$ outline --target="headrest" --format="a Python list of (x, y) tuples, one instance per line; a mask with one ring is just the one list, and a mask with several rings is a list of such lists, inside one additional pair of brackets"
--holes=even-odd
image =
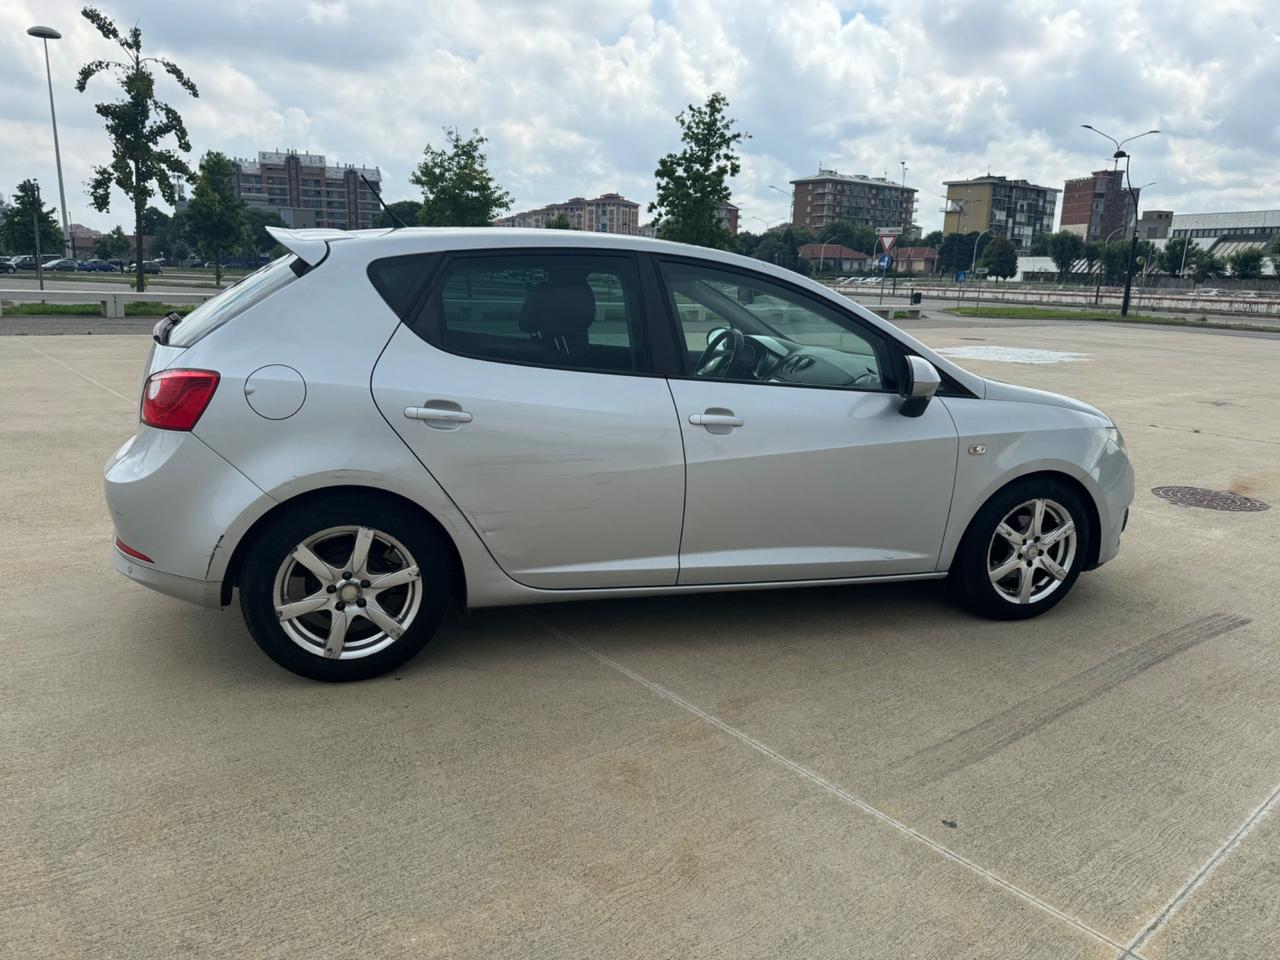
[(519, 322), (522, 331), (536, 333), (548, 339), (579, 335), (586, 332), (595, 317), (595, 299), (590, 287), (583, 278), (558, 278), (553, 276), (550, 281), (537, 284), (529, 292), (522, 307)]

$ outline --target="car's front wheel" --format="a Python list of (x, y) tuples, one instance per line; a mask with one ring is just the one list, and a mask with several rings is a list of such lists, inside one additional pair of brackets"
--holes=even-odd
[(952, 576), (963, 602), (977, 613), (995, 619), (1023, 619), (1042, 614), (1063, 599), (1073, 586), (1089, 554), (1091, 531), (1089, 516), (1080, 495), (1068, 483), (1051, 477), (1033, 477), (1013, 483), (994, 495), (975, 515), (953, 561)]
[(372, 678), (405, 663), (425, 646), (443, 618), (451, 592), (449, 557), (439, 537), (412, 509), (396, 502), (335, 496), (312, 501), (282, 514), (250, 544), (240, 575), (241, 608), (254, 640), (270, 658), (290, 671), (312, 679), (335, 682)]

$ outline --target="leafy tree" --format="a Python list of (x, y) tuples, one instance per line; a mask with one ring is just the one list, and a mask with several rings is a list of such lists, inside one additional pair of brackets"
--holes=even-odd
[(173, 260), (184, 260), (191, 254), (191, 246), (188, 238), (189, 226), (186, 214), (182, 211), (175, 211), (173, 215), (165, 218), (164, 222), (157, 224), (153, 235), (153, 249)]
[(1126, 239), (1118, 239), (1105, 242), (1101, 245), (1101, 252), (1100, 259), (1104, 282), (1109, 285), (1115, 285), (1123, 282), (1129, 255), (1130, 241)]
[(161, 145), (170, 135), (175, 138), (179, 151), (190, 152), (191, 146), (183, 119), (173, 107), (156, 98), (154, 77), (149, 64), (157, 64), (193, 97), (199, 97), (196, 86), (177, 65), (164, 58), (142, 57), (142, 33), (137, 24), (123, 34), (111, 20), (93, 7), (85, 7), (81, 14), (94, 25), (103, 37), (116, 42), (126, 54), (125, 62), (94, 60), (81, 67), (75, 88), (83, 94), (91, 78), (104, 71), (111, 71), (124, 94), (119, 101), (95, 104), (95, 111), (104, 119), (114, 152), (109, 166), (94, 168), (90, 189), (92, 207), (102, 213), (109, 209), (111, 186), (117, 187), (133, 202), (137, 261), (136, 288), (140, 292), (146, 288), (143, 264), (144, 218), (148, 202), (157, 191), (171, 205), (176, 202), (175, 180), (180, 177), (190, 180), (192, 170), (178, 152)]
[(939, 249), (938, 268), (941, 273), (954, 273), (960, 271), (968, 271), (974, 263), (975, 244), (979, 259), (992, 239), (992, 235), (988, 232), (981, 235), (976, 230), (967, 234), (953, 233), (945, 236)]
[(1085, 241), (1081, 236), (1071, 231), (1063, 230), (1047, 236), (1048, 253), (1058, 270), (1058, 278), (1060, 282), (1066, 279), (1075, 263), (1084, 256)]
[(1032, 239), (1028, 249), (1028, 255), (1035, 256), (1052, 256), (1051, 239), (1054, 235), (1045, 233), (1038, 233)]
[(211, 150), (202, 158), (191, 199), (186, 211), (190, 237), (203, 257), (214, 262), (215, 283), (220, 284), (222, 275), (221, 261), (225, 253), (241, 248), (249, 231), (244, 202), (238, 196), (235, 185), (236, 172), (233, 164), (225, 155)]
[(660, 235), (666, 239), (720, 249), (732, 249), (734, 239), (717, 218), (717, 209), (731, 198), (727, 180), (740, 172), (740, 160), (735, 149), (749, 135), (733, 129), (736, 121), (726, 115), (728, 100), (717, 91), (701, 106), (691, 104), (676, 117), (683, 144), (682, 151), (661, 156), (656, 171), (656, 199), (647, 209), (661, 220)]
[(1232, 277), (1240, 279), (1259, 279), (1263, 274), (1263, 265), (1264, 257), (1261, 249), (1254, 248), (1237, 251), (1228, 258)]
[(549, 229), (570, 230), (574, 229), (573, 225), (569, 218), (563, 212), (556, 215), (545, 222), (544, 226)]
[(154, 206), (149, 206), (144, 210), (142, 225), (145, 235), (153, 237), (159, 236), (167, 226), (171, 218), (169, 215)]
[(1265, 255), (1275, 258), (1280, 258), (1280, 235), (1276, 235), (1270, 242), (1265, 249)]
[(103, 235), (95, 242), (94, 253), (96, 257), (107, 260), (116, 259), (123, 259), (128, 253), (130, 246), (130, 241), (123, 231), (121, 226), (117, 225), (113, 230)]
[(424, 158), (410, 180), (423, 190), (423, 200), (418, 215), (418, 223), (425, 226), (488, 226), (502, 212), (510, 208), (512, 198), (494, 179), (487, 169), (487, 160), (481, 148), (487, 141), (478, 130), (473, 130), (473, 136), (464, 139), (456, 128), (445, 128), (446, 146), (440, 149), (429, 145), (424, 149)]
[[(422, 205), (418, 202), (411, 200), (404, 200), (388, 203), (388, 207), (403, 224), (412, 225), (418, 223)], [(396, 226), (395, 222), (388, 216), (386, 210), (380, 210), (371, 223), (374, 228), (386, 228)]]
[(980, 261), (981, 265), (987, 268), (989, 275), (1002, 278), (1008, 278), (1014, 276), (1017, 272), (1017, 249), (1010, 240), (1004, 237), (996, 237), (984, 248)]
[(807, 276), (812, 270), (812, 264), (799, 256), (799, 247), (805, 243), (812, 242), (812, 237), (807, 232), (788, 227), (779, 231), (770, 231), (763, 236), (755, 247), (752, 256), (757, 259), (776, 264)]
[(1194, 264), (1195, 246), (1189, 238), (1177, 237), (1168, 240), (1164, 248), (1159, 255), (1159, 265), (1161, 270), (1172, 276), (1180, 276), (1184, 264)]
[(13, 198), (13, 205), (7, 210), (3, 221), (0, 225), (0, 247), (14, 254), (34, 254), (36, 233), (33, 224), (33, 214), (39, 231), (41, 253), (59, 253), (63, 250), (64, 238), (56, 217), (56, 208), (44, 207), (37, 183), (32, 180), (26, 180), (19, 184)]
[(868, 226), (856, 226), (848, 222), (838, 222), (826, 225), (817, 235), (816, 242), (825, 243), (836, 243), (867, 254), (876, 252), (877, 236), (876, 231)]
[(747, 256), (752, 256), (756, 248), (763, 238), (764, 234), (756, 234), (749, 231), (740, 231), (736, 237), (737, 243), (737, 252)]
[(246, 233), (240, 249), (245, 256), (254, 256), (268, 253), (277, 246), (277, 241), (267, 232), (266, 227), (287, 227), (286, 223), (277, 212), (245, 205), (244, 210)]
[(1086, 268), (1089, 273), (1093, 272), (1096, 264), (1100, 261), (1102, 254), (1102, 244), (1098, 241), (1087, 241), (1084, 246), (1082, 256), (1086, 263)]
[(940, 230), (935, 230), (919, 239), (914, 245), (925, 246), (934, 248), (938, 248), (944, 239), (944, 233)]
[(1226, 265), (1223, 259), (1206, 251), (1197, 251), (1192, 274), (1194, 282), (1200, 283), (1206, 280), (1219, 277), (1225, 273)]

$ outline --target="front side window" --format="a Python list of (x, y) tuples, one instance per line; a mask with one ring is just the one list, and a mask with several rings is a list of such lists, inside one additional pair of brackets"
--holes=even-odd
[(695, 377), (785, 385), (897, 392), (901, 378), (902, 357), (879, 332), (864, 327), (835, 309), (758, 276), (679, 262), (662, 263), (663, 278), (679, 325), (689, 373)]
[(452, 258), (436, 285), (429, 306), (431, 317), (429, 338), (446, 351), (485, 360), (609, 372), (634, 372), (646, 369), (636, 277), (630, 258), (551, 253), (476, 256)]

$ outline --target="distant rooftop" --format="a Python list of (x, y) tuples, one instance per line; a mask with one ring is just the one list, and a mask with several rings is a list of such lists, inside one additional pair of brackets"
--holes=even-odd
[(1061, 189), (1033, 184), (1024, 179), (1011, 180), (1003, 176), (989, 174), (969, 179), (944, 181), (944, 186), (962, 186), (987, 184), (1002, 185), (1060, 193)]
[(901, 183), (882, 177), (873, 177), (863, 174), (854, 175), (842, 174), (835, 170), (819, 168), (818, 174), (798, 178), (788, 181), (793, 184), (813, 182), (834, 181), (893, 187), (915, 191), (916, 188), (904, 188)]

